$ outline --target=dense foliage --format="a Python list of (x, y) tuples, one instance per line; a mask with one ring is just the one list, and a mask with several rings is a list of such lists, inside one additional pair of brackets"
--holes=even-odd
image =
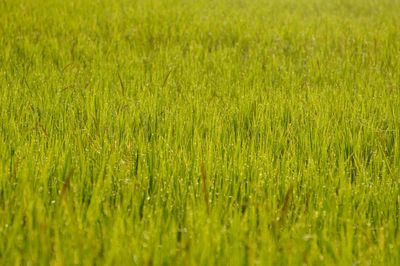
[(400, 2), (396, 0), (213, 0), (70, 0), (1, 0), (0, 5), (0, 264), (5, 265), (135, 265), (185, 264), (194, 265), (283, 265), (287, 264), (400, 265)]

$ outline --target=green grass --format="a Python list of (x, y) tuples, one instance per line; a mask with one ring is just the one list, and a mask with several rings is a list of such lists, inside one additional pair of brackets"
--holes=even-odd
[(396, 0), (220, 0), (102, 0), (85, 1), (81, 0), (0, 0), (0, 265), (7, 265), (276, 265), (400, 265), (400, 2)]

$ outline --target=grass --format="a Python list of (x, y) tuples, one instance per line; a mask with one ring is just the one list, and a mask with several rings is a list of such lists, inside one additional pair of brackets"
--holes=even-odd
[(72, 1), (52, 0), (1, 0), (0, 6), (0, 265), (277, 265), (400, 265), (400, 2), (396, 0), (270, 0), (198, 0), (116, 0)]

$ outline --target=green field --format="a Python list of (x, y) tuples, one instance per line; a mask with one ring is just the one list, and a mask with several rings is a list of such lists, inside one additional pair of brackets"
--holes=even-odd
[(0, 0), (0, 265), (400, 265), (400, 0), (70, 0)]

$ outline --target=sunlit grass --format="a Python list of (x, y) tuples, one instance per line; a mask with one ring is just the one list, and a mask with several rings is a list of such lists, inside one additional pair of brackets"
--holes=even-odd
[(300, 0), (220, 0), (82, 1), (41, 0), (23, 1), (2, 0), (0, 4), (0, 265), (7, 265), (149, 265), (153, 264), (224, 265), (330, 265), (400, 265), (400, 1), (350, 0)]

